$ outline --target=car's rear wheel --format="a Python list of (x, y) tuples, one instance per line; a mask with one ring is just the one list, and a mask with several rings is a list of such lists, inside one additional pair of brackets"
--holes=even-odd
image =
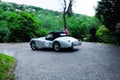
[(53, 47), (54, 50), (56, 51), (60, 51), (61, 48), (59, 42), (54, 42)]
[(33, 40), (30, 45), (31, 45), (31, 49), (34, 50), (36, 50), (37, 49), (36, 44)]

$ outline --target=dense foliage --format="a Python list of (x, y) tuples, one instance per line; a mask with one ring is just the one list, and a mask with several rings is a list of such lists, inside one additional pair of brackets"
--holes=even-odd
[[(105, 36), (104, 41), (101, 41), (104, 42), (105, 41), (105, 43), (109, 38), (109, 41), (110, 39), (109, 43), (114, 43), (119, 41), (116, 41), (116, 36), (117, 38), (116, 34), (115, 29), (116, 31), (116, 24), (119, 23), (120, 23), (120, 1), (118, 0), (102, 0), (98, 2), (98, 5), (96, 9), (96, 17), (100, 19), (105, 26), (109, 31), (106, 31), (106, 34), (103, 35), (110, 36), (112, 37), (108, 37), (110, 38), (106, 37)], [(107, 40), (106, 38), (107, 38), (108, 38)]]
[(103, 23), (110, 31), (114, 31), (115, 29), (115, 27), (116, 23), (120, 22), (120, 1), (118, 0), (102, 0), (98, 2), (98, 7), (96, 9), (96, 15)]
[(8, 26), (8, 27), (11, 33), (10, 34), (11, 40), (9, 41), (17, 41), (15, 40), (27, 41), (31, 39), (33, 37), (35, 37), (37, 31), (40, 30), (40, 24), (33, 15), (29, 14), (25, 12), (21, 12), (19, 13), (15, 14), (17, 13), (13, 13), (7, 18)]
[[(44, 9), (38, 7), (16, 4), (14, 3), (0, 2), (0, 20), (1, 18), (0, 25), (0, 42), (18, 42), (29, 41), (31, 38), (36, 37), (45, 36), (48, 32), (55, 31), (61, 31), (64, 29), (64, 25), (63, 14), (62, 12), (58, 12)], [(69, 29), (70, 35), (78, 39), (80, 39), (86, 41), (90, 41), (90, 34), (89, 29), (90, 31), (91, 26), (93, 26), (98, 30), (97, 33), (97, 38), (99, 39), (98, 41), (102, 42), (113, 43), (115, 42), (113, 38), (111, 42), (109, 42), (109, 39), (110, 37), (103, 38), (103, 35), (106, 36), (111, 36), (111, 34), (107, 34), (109, 31), (106, 32), (106, 34), (101, 35), (103, 32), (104, 34), (104, 30), (102, 30), (99, 27), (103, 25), (100, 20), (99, 20), (95, 17), (90, 17), (85, 15), (79, 14), (75, 14), (73, 13), (71, 17), (67, 16), (66, 15), (67, 28)]]
[(0, 27), (0, 33), (1, 33), (0, 37), (0, 41), (3, 42), (16, 42), (27, 41), (31, 39), (32, 37), (36, 37), (37, 34), (40, 29), (40, 24), (38, 20), (34, 17), (35, 16), (26, 12), (19, 12), (17, 13), (9, 11), (5, 11), (1, 13), (0, 20), (1, 18), (0, 24), (1, 22)]
[(101, 25), (97, 31), (97, 36), (98, 40), (97, 38), (98, 42), (110, 43), (115, 44), (116, 44), (116, 38), (113, 33), (108, 30), (110, 29), (107, 29), (103, 24), (102, 27)]

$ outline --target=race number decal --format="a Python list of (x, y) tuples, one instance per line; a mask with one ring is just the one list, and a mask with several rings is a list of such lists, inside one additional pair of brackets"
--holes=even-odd
[(48, 47), (49, 46), (49, 42), (45, 42), (45, 46)]

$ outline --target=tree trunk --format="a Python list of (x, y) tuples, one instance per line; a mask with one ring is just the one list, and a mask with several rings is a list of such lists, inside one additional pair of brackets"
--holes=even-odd
[(67, 27), (66, 18), (66, 8), (64, 8), (63, 16), (64, 24), (64, 29), (68, 28)]
[(64, 7), (63, 16), (64, 26), (64, 30), (65, 30), (67, 26), (66, 19), (66, 9), (67, 5), (66, 4), (66, 0), (64, 0)]
[(67, 14), (70, 18), (72, 15), (72, 1), (74, 0), (70, 0), (67, 11)]
[(70, 1), (67, 7), (66, 2), (66, 0), (64, 0), (64, 6), (63, 17), (64, 25), (64, 29), (68, 28), (67, 27), (66, 15), (68, 15), (70, 18), (72, 14), (72, 4), (73, 0), (68, 0)]

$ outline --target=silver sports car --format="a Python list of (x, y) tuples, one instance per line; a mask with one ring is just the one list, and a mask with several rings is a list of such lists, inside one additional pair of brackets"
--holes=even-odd
[(35, 38), (32, 38), (30, 41), (30, 45), (33, 51), (34, 50), (44, 48), (52, 48), (56, 51), (58, 51), (62, 48), (69, 48), (73, 49), (74, 45), (75, 46), (81, 45), (81, 41), (79, 41), (76, 39), (72, 37), (66, 35), (65, 32), (53, 32), (49, 33), (46, 37)]

